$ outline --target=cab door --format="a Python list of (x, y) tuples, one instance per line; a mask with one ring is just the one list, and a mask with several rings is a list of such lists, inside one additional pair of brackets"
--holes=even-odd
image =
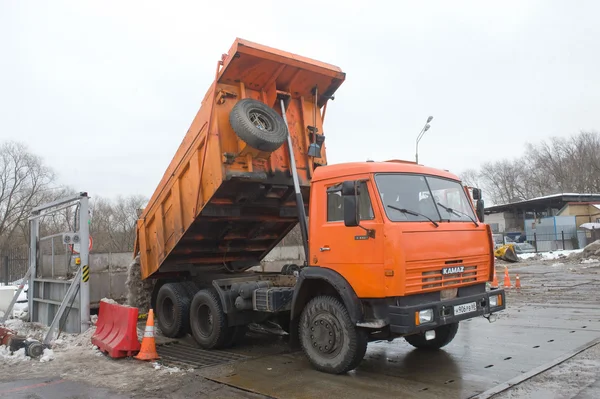
[[(359, 297), (385, 297), (383, 264), (384, 256), (384, 250), (383, 219), (374, 196), (376, 192), (371, 181), (366, 177), (359, 179), (359, 193), (358, 198), (360, 221), (360, 227), (346, 227), (344, 223), (343, 199), (341, 193), (341, 184), (343, 180), (331, 181), (313, 188), (311, 195), (311, 208), (316, 205), (317, 211), (311, 212), (310, 229), (310, 265), (324, 267), (332, 269), (344, 276), (354, 289)], [(366, 229), (374, 231), (374, 237), (368, 237)]]

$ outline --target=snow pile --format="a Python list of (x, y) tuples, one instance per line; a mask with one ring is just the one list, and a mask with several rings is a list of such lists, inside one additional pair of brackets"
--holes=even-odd
[(151, 295), (155, 283), (154, 279), (141, 280), (141, 274), (140, 259), (138, 255), (128, 267), (128, 276), (126, 282), (126, 286), (128, 290), (127, 299), (127, 305), (138, 308), (140, 313), (147, 313), (151, 306)]
[(9, 364), (13, 364), (17, 362), (26, 361), (32, 360), (27, 356), (26, 356), (24, 348), (21, 348), (12, 354), (10, 350), (7, 346), (2, 345), (0, 348), (0, 359)]
[(588, 258), (592, 256), (600, 256), (600, 240), (591, 243), (586, 246), (583, 250), (582, 255), (584, 258)]
[(600, 261), (600, 260), (591, 258), (587, 258), (589, 259), (583, 259), (579, 262), (582, 264), (588, 264), (599, 263)]
[(54, 355), (54, 351), (51, 349), (47, 349), (47, 348), (43, 350), (43, 354), (41, 358), (40, 357), (40, 362), (48, 362), (52, 360), (54, 360), (55, 356)]
[(43, 324), (37, 323), (26, 322), (22, 320), (18, 319), (10, 319), (5, 322), (5, 326), (10, 329), (16, 332), (18, 336), (23, 336), (27, 338), (32, 338), (42, 342), (47, 333), (49, 328)]
[(101, 301), (104, 302), (115, 305), (118, 304), (115, 300), (108, 298), (102, 298)]
[(537, 253), (528, 253), (516, 255), (521, 259), (528, 259), (536, 257), (541, 260), (550, 260), (563, 259), (571, 256), (575, 254), (580, 254), (585, 250), (579, 249), (575, 250), (561, 250), (549, 252)]
[(183, 370), (177, 367), (171, 367), (165, 366), (157, 362), (155, 362), (151, 365), (153, 366), (155, 370), (163, 370), (169, 373), (170, 374), (182, 372)]

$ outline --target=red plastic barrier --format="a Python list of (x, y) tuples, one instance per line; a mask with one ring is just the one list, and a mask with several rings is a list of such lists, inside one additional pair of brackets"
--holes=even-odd
[(96, 345), (102, 351), (106, 353), (113, 358), (119, 358), (135, 355), (140, 349), (140, 345), (137, 334), (137, 327), (138, 309), (136, 308), (108, 303), (101, 300), (99, 310), (98, 319), (96, 324), (97, 328), (91, 340), (92, 344)]

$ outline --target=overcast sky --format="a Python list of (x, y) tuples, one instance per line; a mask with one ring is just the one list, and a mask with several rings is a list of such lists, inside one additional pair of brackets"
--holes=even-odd
[(600, 130), (600, 1), (531, 1), (473, 2), (449, 1), (238, 1), (20, 1), (0, 0), (0, 140), (21, 140), (59, 173), (60, 183), (101, 196), (137, 194), (151, 195), (189, 126), (212, 79), (218, 58), (239, 37), (337, 65), (348, 74), (334, 101), (329, 104), (325, 124), (329, 162), (397, 159), (414, 159), (414, 142), (428, 115), (434, 116), (430, 129), (420, 143), (419, 162), (457, 173), (486, 161), (521, 154), (523, 142), (536, 142), (553, 135), (566, 136), (582, 130)]

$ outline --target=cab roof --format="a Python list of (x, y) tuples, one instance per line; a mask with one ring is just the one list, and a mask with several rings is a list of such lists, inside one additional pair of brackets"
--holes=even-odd
[(319, 167), (315, 169), (312, 181), (314, 182), (336, 178), (343, 176), (351, 176), (360, 174), (387, 173), (408, 173), (430, 175), (437, 176), (458, 181), (460, 181), (459, 177), (447, 171), (424, 166), (411, 161), (393, 160), (382, 162), (358, 162), (337, 164)]

